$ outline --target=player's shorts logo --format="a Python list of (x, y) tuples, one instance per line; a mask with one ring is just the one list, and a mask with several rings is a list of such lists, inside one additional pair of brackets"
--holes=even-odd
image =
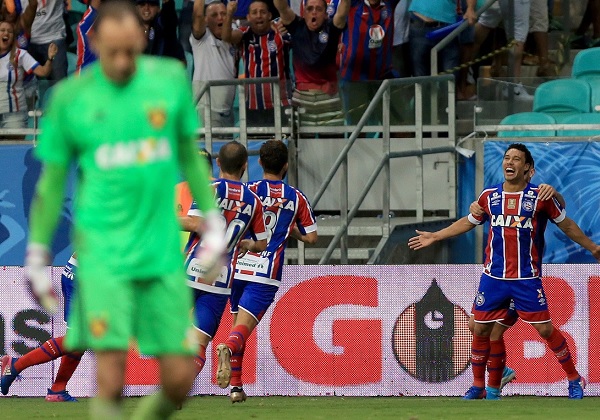
[(476, 306), (482, 306), (485, 302), (485, 297), (483, 293), (479, 292), (476, 297), (475, 302)]
[(385, 36), (385, 30), (379, 25), (372, 25), (369, 29), (369, 49), (381, 48), (383, 40)]
[(89, 328), (91, 333), (95, 338), (99, 338), (103, 337), (106, 333), (108, 329), (108, 325), (107, 321), (103, 318), (95, 318), (91, 320)]

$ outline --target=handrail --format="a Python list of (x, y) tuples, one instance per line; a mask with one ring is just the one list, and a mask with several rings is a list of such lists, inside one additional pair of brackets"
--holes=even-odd
[(350, 210), (348, 214), (348, 221), (343, 221), (341, 225), (328, 246), (318, 264), (327, 264), (341, 237), (348, 228), (351, 221), (356, 215), (359, 209), (370, 190), (372, 185), (375, 181), (387, 163), (390, 159), (444, 153), (456, 153), (455, 147), (437, 147), (435, 148), (417, 149), (408, 151), (396, 152), (388, 152), (379, 163), (370, 176), (359, 196), (355, 205)]
[[(465, 19), (461, 24), (445, 37), (437, 44), (431, 49), (430, 56), (430, 71), (431, 75), (438, 75), (438, 52), (445, 47), (461, 33), (464, 31), (469, 24)], [(488, 0), (481, 8), (476, 11), (476, 16), (477, 18), (486, 10), (499, 0)]]
[[(417, 77), (394, 79), (390, 79), (384, 80), (375, 95), (371, 100), (367, 108), (363, 114), (343, 149), (338, 157), (312, 200), (313, 207), (315, 207), (323, 195), (330, 183), (333, 179), (343, 160), (347, 158), (349, 151), (358, 138), (358, 137), (369, 118), (377, 106), (388, 86), (391, 85), (390, 87), (401, 85), (414, 85), (419, 83), (432, 81), (432, 76), (421, 76)], [(442, 75), (440, 76), (434, 76), (437, 81), (454, 81), (453, 75)]]

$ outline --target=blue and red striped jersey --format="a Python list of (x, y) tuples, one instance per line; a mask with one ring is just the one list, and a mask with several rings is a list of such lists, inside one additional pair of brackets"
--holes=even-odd
[(77, 56), (76, 71), (78, 75), (81, 70), (96, 60), (96, 54), (92, 51), (89, 39), (89, 35), (92, 29), (97, 16), (97, 10), (90, 5), (84, 14), (77, 26)]
[(508, 192), (503, 190), (503, 183), (495, 186), (484, 190), (478, 198), (478, 204), (486, 211), (483, 216), (468, 215), (469, 221), (475, 224), (481, 224), (489, 220), (490, 226), (485, 252), (484, 273), (492, 277), (500, 279), (527, 279), (542, 277), (542, 259), (545, 245), (544, 234), (548, 220), (558, 224), (566, 217), (566, 213), (556, 199), (542, 201), (538, 199), (538, 185), (530, 184), (521, 192)]
[[(242, 27), (241, 53), (244, 61), (245, 78), (276, 77), (280, 78), (281, 104), (289, 107), (290, 103), (287, 92), (287, 81), (289, 77), (289, 41), (277, 31), (271, 30), (265, 35), (257, 35), (248, 27)], [(248, 109), (254, 110), (273, 109), (273, 92), (270, 84), (259, 84), (257, 85), (248, 85), (246, 91), (247, 97), (246, 101)]]
[(238, 259), (235, 276), (236, 279), (276, 285), (279, 286), (281, 280), (285, 249), (291, 232), (295, 225), (303, 235), (317, 230), (316, 220), (311, 206), (308, 200), (301, 191), (280, 181), (260, 180), (248, 184), (249, 188), (256, 193), (263, 205), (264, 215), (268, 238), (266, 250), (259, 254), (249, 252), (244, 256)]
[(342, 80), (350, 81), (373, 80), (381, 80), (393, 77), (392, 58), (392, 53), (394, 22), (394, 9), (399, 0), (381, 0), (377, 6), (371, 6), (366, 0), (352, 0), (348, 19), (347, 28), (342, 35), (342, 48), (340, 68), (340, 75)]
[[(191, 233), (185, 248), (186, 262), (186, 271), (190, 286), (199, 289), (221, 294), (230, 294), (231, 285), (240, 242), (246, 235), (256, 240), (262, 240), (267, 238), (261, 201), (244, 183), (222, 179), (218, 179), (211, 184), (215, 190), (216, 203), (226, 223), (226, 238), (227, 242), (226, 257), (221, 275), (211, 284), (204, 283), (201, 277), (202, 273), (195, 262), (195, 254), (196, 248), (201, 242), (201, 237), (196, 233)], [(194, 200), (188, 214), (192, 216), (202, 216)]]

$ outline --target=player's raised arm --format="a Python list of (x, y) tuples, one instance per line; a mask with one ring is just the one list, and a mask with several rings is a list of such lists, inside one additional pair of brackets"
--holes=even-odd
[(473, 229), (476, 225), (470, 222), (467, 215), (451, 224), (450, 226), (435, 232), (420, 231), (416, 229), (417, 236), (410, 238), (408, 242), (408, 245), (410, 249), (416, 250), (424, 248), (436, 242), (460, 235)]
[(199, 39), (203, 37), (206, 31), (205, 0), (195, 0), (193, 6), (192, 29), (192, 33), (195, 39)]
[(580, 245), (587, 250), (591, 252), (594, 257), (600, 262), (600, 245), (595, 243), (587, 236), (573, 220), (566, 216), (561, 222), (557, 223), (557, 226), (572, 240)]
[(281, 21), (283, 25), (287, 25), (291, 23), (296, 17), (296, 15), (286, 0), (274, 0), (274, 4), (280, 14)]
[(342, 29), (346, 27), (347, 21), (348, 16), (350, 8), (350, 0), (340, 0), (337, 8), (336, 12), (333, 17), (333, 24), (338, 28)]
[(240, 30), (232, 28), (233, 20), (233, 16), (237, 8), (237, 1), (232, 1), (227, 2), (227, 7), (226, 16), (223, 25), (222, 34), (221, 36), (223, 41), (236, 45), (241, 41), (242, 37), (242, 33)]

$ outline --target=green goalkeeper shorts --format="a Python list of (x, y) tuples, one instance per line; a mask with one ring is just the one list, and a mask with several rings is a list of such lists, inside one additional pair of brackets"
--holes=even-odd
[(196, 355), (197, 346), (191, 318), (192, 298), (191, 290), (187, 285), (183, 272), (178, 271), (172, 275), (147, 279), (130, 279), (117, 276), (78, 276), (75, 297), (68, 321), (69, 328), (66, 337), (66, 345), (68, 349), (77, 350), (91, 349), (96, 351), (109, 350), (128, 350), (132, 339), (136, 340), (140, 353), (153, 356), (180, 354)]

